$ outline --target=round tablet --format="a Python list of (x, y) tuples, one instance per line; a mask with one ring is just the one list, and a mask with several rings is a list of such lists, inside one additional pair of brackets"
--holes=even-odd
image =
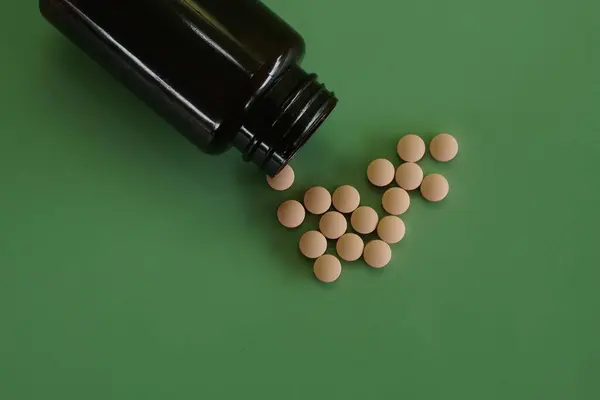
[(367, 176), (369, 181), (375, 186), (379, 187), (383, 187), (389, 185), (394, 179), (395, 172), (395, 168), (391, 161), (384, 159), (376, 159), (369, 164), (367, 171)]
[(442, 162), (447, 162), (453, 159), (457, 155), (458, 149), (458, 143), (456, 139), (451, 135), (447, 133), (441, 133), (435, 137), (431, 140), (429, 148), (431, 156), (436, 160)]
[(345, 217), (341, 213), (334, 211), (329, 211), (322, 216), (319, 222), (319, 229), (327, 239), (336, 239), (342, 236), (346, 232), (347, 228), (347, 222)]
[(402, 188), (409, 191), (417, 189), (420, 185), (423, 179), (423, 171), (419, 165), (411, 162), (407, 162), (400, 165), (396, 171), (395, 179), (398, 185)]
[(302, 254), (308, 258), (313, 259), (317, 258), (324, 254), (327, 249), (327, 240), (320, 231), (311, 230), (304, 233), (301, 237), (299, 241), (299, 248)]
[(449, 191), (449, 184), (445, 177), (439, 174), (431, 174), (424, 177), (421, 186), (421, 192), (424, 198), (432, 202), (438, 202), (444, 199), (447, 195)]
[(356, 261), (362, 256), (364, 248), (364, 243), (360, 236), (356, 234), (352, 233), (346, 233), (337, 240), (336, 247), (336, 251), (340, 258), (346, 261)]
[(382, 199), (382, 205), (384, 210), (388, 213), (392, 215), (400, 215), (406, 212), (410, 205), (410, 197), (406, 190), (399, 187), (394, 187), (389, 189), (383, 194)]
[(387, 216), (382, 218), (377, 227), (377, 232), (380, 239), (389, 244), (399, 243), (403, 238), (405, 234), (405, 225), (403, 221), (399, 218), (395, 216)]
[(407, 162), (416, 162), (422, 159), (425, 153), (425, 144), (422, 138), (414, 134), (410, 134), (405, 136), (400, 139), (397, 145), (397, 152), (401, 159)]
[(295, 200), (287, 200), (280, 205), (277, 211), (277, 217), (280, 223), (284, 226), (288, 228), (295, 228), (301, 225), (304, 220), (305, 216), (305, 212), (304, 208), (301, 203)]
[(329, 283), (333, 282), (339, 278), (342, 269), (340, 261), (334, 256), (329, 254), (326, 254), (319, 257), (315, 262), (313, 267), (313, 271), (318, 280), (325, 283)]
[(328, 211), (331, 206), (332, 202), (331, 194), (329, 192), (325, 187), (316, 186), (307, 190), (304, 196), (304, 204), (307, 210), (311, 213), (316, 215), (320, 215)]
[(366, 263), (370, 266), (374, 268), (381, 268), (386, 266), (391, 260), (391, 249), (388, 244), (381, 240), (373, 240), (365, 245), (363, 257)]
[(294, 181), (295, 177), (295, 173), (290, 165), (286, 165), (278, 174), (273, 177), (267, 176), (266, 179), (270, 187), (278, 191), (283, 191), (289, 189), (292, 185)]
[(353, 187), (349, 185), (345, 185), (337, 188), (334, 192), (332, 197), (332, 201), (334, 206), (339, 212), (344, 213), (351, 213), (359, 206), (360, 202), (360, 195), (358, 191)]
[(355, 210), (352, 214), (351, 219), (351, 224), (355, 231), (361, 234), (367, 234), (371, 233), (376, 229), (378, 221), (378, 217), (377, 213), (373, 208), (366, 206), (361, 206)]

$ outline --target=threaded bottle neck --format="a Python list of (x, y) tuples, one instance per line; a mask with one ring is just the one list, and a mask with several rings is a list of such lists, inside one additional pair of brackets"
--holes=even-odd
[(251, 107), (240, 131), (234, 139), (234, 146), (241, 151), (245, 160), (255, 163), (268, 175), (274, 175), (290, 161), (298, 151), (308, 140), (334, 109), (338, 101), (334, 94), (326, 89), (323, 84), (319, 83), (315, 74), (308, 74), (298, 66), (293, 66), (284, 73), (260, 99)]

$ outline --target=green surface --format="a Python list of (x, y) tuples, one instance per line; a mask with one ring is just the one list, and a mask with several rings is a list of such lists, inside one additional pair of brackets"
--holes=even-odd
[[(42, 20), (33, 1), (6, 1), (0, 14), (0, 357), (0, 399), (323, 399), (598, 399), (600, 395), (600, 321), (599, 190), (600, 120), (600, 3), (592, 0), (420, 1), (271, 0), (267, 3), (303, 33), (309, 45), (305, 68), (316, 71), (341, 99), (338, 110), (294, 161), (298, 182), (289, 194), (268, 191), (262, 176), (232, 152), (216, 159), (200, 153)], [(312, 278), (311, 264), (297, 255), (298, 232), (287, 232), (276, 224), (275, 209), (283, 199), (296, 198), (310, 185), (357, 184), (366, 204), (377, 205), (379, 193), (366, 185), (364, 173), (370, 159), (394, 155), (395, 142), (405, 131), (428, 135), (449, 130), (461, 140), (460, 156), (447, 166), (425, 161), (425, 171), (446, 173), (452, 188), (447, 201), (438, 205), (425, 204), (417, 195), (405, 219), (409, 233), (395, 249), (393, 263), (382, 272), (359, 263), (345, 264), (342, 277), (335, 285), (323, 286)], [(302, 229), (316, 226), (313, 218)]]

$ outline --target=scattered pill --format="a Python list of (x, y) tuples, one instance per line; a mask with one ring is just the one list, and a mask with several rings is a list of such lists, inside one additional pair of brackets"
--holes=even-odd
[(431, 140), (429, 148), (431, 156), (436, 160), (442, 162), (447, 162), (453, 159), (457, 155), (458, 149), (458, 143), (456, 139), (451, 135), (447, 133), (440, 133), (435, 137)]
[(333, 205), (339, 212), (344, 213), (351, 213), (359, 206), (360, 202), (360, 195), (358, 191), (352, 186), (348, 185), (344, 185), (337, 188), (334, 192), (332, 197)]
[(395, 179), (398, 185), (402, 188), (409, 191), (417, 189), (420, 186), (423, 179), (423, 171), (419, 165), (411, 162), (407, 162), (400, 165), (396, 171)]
[(373, 208), (366, 206), (361, 206), (356, 209), (352, 214), (351, 219), (351, 224), (355, 231), (361, 234), (367, 234), (371, 233), (376, 229), (378, 221), (378, 217), (377, 213)]
[(397, 145), (397, 152), (401, 159), (407, 162), (416, 162), (422, 159), (425, 153), (426, 147), (424, 142), (422, 138), (414, 134), (410, 134), (405, 136), (400, 139)]
[(319, 229), (324, 236), (329, 239), (337, 239), (345, 233), (347, 229), (347, 222), (345, 217), (340, 213), (336, 211), (329, 211), (322, 216), (319, 222)]
[(391, 249), (388, 244), (381, 240), (373, 240), (365, 245), (363, 257), (366, 263), (370, 266), (374, 268), (381, 268), (386, 266), (391, 260)]
[(339, 277), (341, 273), (342, 269), (340, 261), (334, 256), (329, 254), (326, 254), (321, 256), (315, 261), (313, 269), (314, 274), (320, 282), (329, 283), (336, 281)]
[(370, 163), (367, 169), (367, 176), (369, 181), (374, 185), (378, 187), (383, 187), (388, 185), (394, 180), (395, 172), (395, 168), (391, 161), (384, 159), (376, 159)]
[(294, 181), (295, 177), (294, 171), (290, 165), (286, 165), (278, 174), (273, 177), (267, 176), (266, 179), (270, 187), (278, 191), (283, 191), (289, 189), (292, 185)]
[(336, 246), (336, 250), (339, 257), (345, 261), (349, 261), (349, 262), (358, 260), (362, 256), (364, 248), (364, 243), (361, 237), (356, 234), (352, 233), (346, 233), (337, 240)]
[(311, 213), (317, 215), (323, 214), (330, 209), (332, 203), (332, 199), (331, 195), (327, 189), (318, 185), (307, 190), (304, 196), (304, 204), (307, 210)]
[(394, 187), (389, 189), (383, 194), (382, 199), (382, 205), (384, 210), (388, 213), (392, 215), (400, 215), (406, 212), (410, 205), (410, 197), (406, 190), (399, 187)]
[[(375, 209), (368, 206), (360, 206), (361, 196), (357, 189), (350, 185), (339, 186), (332, 194), (323, 186), (313, 186), (304, 193), (303, 204), (295, 200), (284, 201), (277, 210), (277, 216), (280, 223), (287, 228), (296, 228), (302, 224), (306, 216), (306, 212), (320, 216), (319, 230), (310, 230), (302, 234), (298, 244), (299, 250), (305, 257), (315, 260), (313, 267), (314, 274), (320, 281), (328, 283), (336, 281), (340, 276), (342, 269), (340, 260), (351, 262), (363, 258), (368, 265), (374, 268), (383, 268), (391, 262), (392, 252), (390, 245), (398, 243), (405, 237), (406, 229), (404, 221), (398, 216), (404, 214), (410, 207), (411, 200), (408, 192), (419, 188), (422, 195), (427, 201), (438, 202), (446, 198), (449, 192), (449, 183), (443, 175), (435, 173), (425, 176), (418, 163), (426, 153), (426, 145), (421, 137), (409, 133), (397, 142), (397, 152), (403, 162), (397, 169), (389, 159), (379, 158), (371, 161), (367, 168), (367, 178), (372, 185), (383, 188), (389, 185), (395, 180), (399, 187), (387, 187), (381, 198), (382, 209), (388, 214), (380, 220)], [(429, 152), (434, 159), (440, 162), (447, 162), (455, 158), (458, 152), (458, 141), (449, 133), (440, 133), (429, 142)], [(283, 191), (289, 189), (294, 183), (295, 175), (291, 166), (287, 165), (275, 177), (267, 177), (267, 182), (274, 190)], [(328, 239), (336, 240), (337, 257), (327, 253)], [(376, 231), (378, 238), (365, 243), (360, 235), (368, 235)], [(350, 222), (355, 233), (346, 233)]]
[(377, 227), (377, 232), (380, 239), (389, 244), (394, 244), (400, 242), (403, 238), (405, 234), (405, 225), (403, 221), (396, 216), (387, 216), (382, 218)]
[(291, 228), (295, 228), (301, 225), (304, 220), (305, 216), (305, 212), (304, 208), (301, 203), (295, 200), (287, 200), (280, 205), (277, 211), (277, 216), (279, 221), (284, 227)]
[(299, 248), (302, 254), (308, 258), (315, 259), (321, 256), (326, 252), (327, 248), (327, 240), (320, 231), (311, 230), (304, 233), (301, 237), (299, 241)]
[(446, 178), (439, 174), (431, 174), (424, 177), (421, 186), (421, 192), (424, 198), (429, 201), (434, 202), (438, 202), (444, 199), (447, 195), (449, 191), (449, 184)]

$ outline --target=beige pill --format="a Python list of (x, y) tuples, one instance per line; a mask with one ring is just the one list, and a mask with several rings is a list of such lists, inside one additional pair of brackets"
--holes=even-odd
[(438, 202), (444, 199), (447, 195), (449, 191), (449, 186), (448, 182), (445, 177), (439, 174), (431, 174), (424, 177), (421, 186), (421, 192), (424, 198), (432, 202)]
[(406, 190), (399, 187), (394, 187), (389, 189), (383, 194), (382, 199), (382, 205), (384, 210), (388, 213), (392, 215), (400, 215), (406, 212), (410, 205), (410, 197)]
[(339, 212), (344, 213), (351, 213), (359, 206), (360, 202), (360, 195), (358, 191), (353, 187), (349, 185), (345, 185), (337, 188), (334, 192), (332, 198), (333, 205)]
[(367, 176), (369, 181), (374, 185), (378, 187), (383, 187), (389, 185), (394, 179), (395, 172), (395, 168), (391, 161), (384, 159), (376, 159), (369, 164), (367, 171)]
[(418, 136), (413, 134), (410, 134), (405, 136), (400, 139), (397, 145), (397, 152), (401, 159), (407, 162), (416, 162), (422, 159), (425, 153), (426, 147), (423, 139)]
[(458, 151), (458, 143), (456, 139), (451, 135), (447, 133), (441, 133), (435, 137), (431, 140), (429, 148), (431, 156), (438, 161), (443, 162), (447, 162), (453, 159), (457, 155)]
[(391, 249), (388, 244), (381, 240), (373, 240), (365, 245), (363, 257), (366, 263), (370, 266), (374, 268), (381, 268), (386, 266), (391, 260)]
[(362, 256), (364, 248), (364, 243), (360, 236), (356, 234), (352, 233), (346, 233), (337, 240), (336, 247), (336, 251), (340, 258), (346, 261), (356, 261)]
[(334, 256), (329, 254), (326, 254), (319, 257), (315, 262), (313, 267), (313, 271), (318, 280), (325, 283), (329, 283), (333, 282), (338, 279), (341, 273), (342, 269), (340, 261)]
[(268, 183), (270, 187), (278, 191), (283, 191), (289, 189), (292, 185), (294, 181), (295, 177), (295, 173), (290, 165), (286, 165), (278, 174), (273, 177), (267, 176), (266, 178)]
[(371, 233), (376, 229), (378, 221), (378, 217), (377, 213), (373, 208), (366, 206), (361, 206), (355, 210), (352, 214), (351, 219), (351, 224), (355, 231), (362, 234), (367, 234)]
[(304, 208), (301, 203), (295, 200), (287, 200), (280, 205), (277, 211), (277, 216), (280, 223), (284, 226), (288, 228), (295, 228), (301, 225), (304, 220), (305, 216), (305, 212)]
[(301, 237), (299, 241), (299, 248), (302, 254), (308, 258), (315, 259), (319, 257), (324, 254), (327, 249), (327, 240), (320, 231), (311, 230), (304, 233)]
[(304, 196), (304, 204), (307, 210), (311, 213), (316, 215), (320, 215), (328, 211), (332, 203), (332, 199), (331, 195), (327, 189), (323, 187), (317, 186), (311, 188), (307, 190)]
[(389, 244), (399, 243), (403, 238), (405, 234), (405, 225), (403, 221), (399, 218), (395, 216), (386, 216), (379, 221), (377, 228), (377, 232), (380, 239)]
[(337, 239), (345, 233), (347, 229), (347, 222), (345, 217), (340, 213), (336, 211), (329, 211), (322, 216), (319, 222), (319, 229), (324, 236), (329, 239)]
[(417, 189), (420, 185), (423, 179), (423, 171), (419, 165), (411, 162), (407, 162), (400, 165), (396, 171), (395, 178), (398, 185), (402, 188), (409, 191)]

